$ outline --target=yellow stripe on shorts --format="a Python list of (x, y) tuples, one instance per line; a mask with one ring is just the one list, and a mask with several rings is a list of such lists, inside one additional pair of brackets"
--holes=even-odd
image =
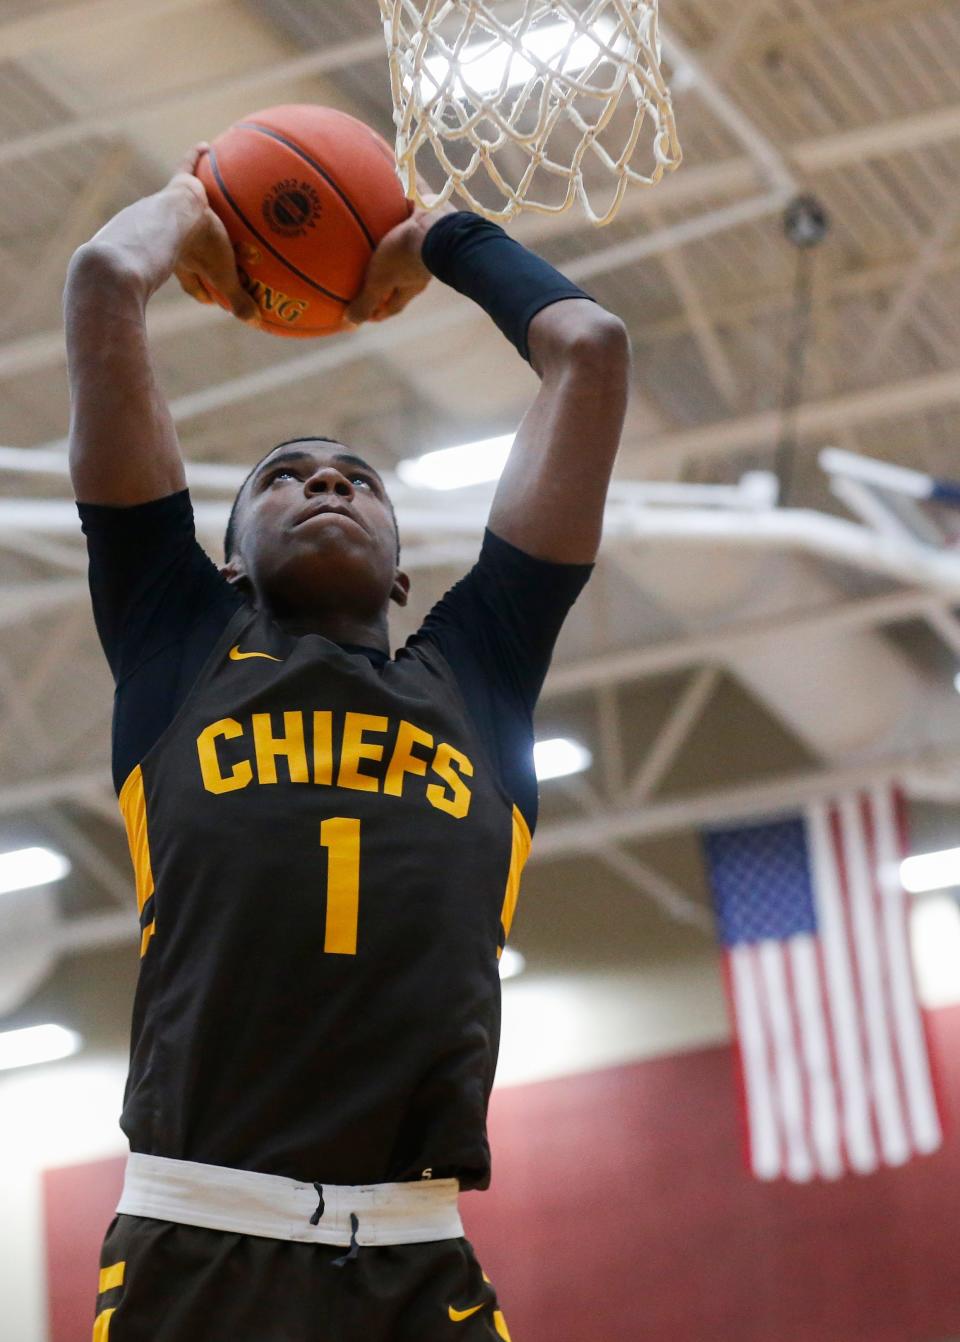
[(125, 1269), (125, 1260), (107, 1266), (100, 1270), (99, 1276), (98, 1293), (103, 1293), (113, 1288), (123, 1284)]
[(114, 1307), (103, 1311), (96, 1317), (93, 1329), (92, 1342), (108, 1342), (110, 1325), (111, 1318), (115, 1312)]

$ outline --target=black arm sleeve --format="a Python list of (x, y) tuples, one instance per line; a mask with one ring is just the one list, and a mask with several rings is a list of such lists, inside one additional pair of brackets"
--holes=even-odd
[(529, 362), (528, 331), (533, 318), (543, 309), (557, 302), (572, 298), (593, 300), (547, 262), (510, 237), (500, 226), (472, 212), (462, 211), (440, 218), (428, 231), (422, 247), (422, 258), (426, 267), (443, 282), (478, 303), (523, 357)]
[(96, 628), (116, 684), (113, 719), (112, 770), (117, 790), (171, 722), (224, 628), (242, 601), (197, 542), (189, 494), (186, 490), (145, 504), (128, 507), (77, 504), (89, 554), (89, 580)]
[(428, 639), (438, 647), (456, 675), (466, 705), (479, 732), (493, 755), (493, 764), (508, 795), (518, 805), (532, 832), (537, 814), (537, 785), (533, 762), (533, 714), (563, 621), (591, 574), (593, 565), (554, 563), (534, 558), (486, 529), (478, 562), (431, 610), (413, 640)]

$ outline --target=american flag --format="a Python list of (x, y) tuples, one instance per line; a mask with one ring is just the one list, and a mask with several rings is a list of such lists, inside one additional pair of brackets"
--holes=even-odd
[(706, 832), (704, 839), (738, 1042), (752, 1171), (761, 1179), (784, 1177), (800, 1182), (897, 1165), (941, 1146), (942, 1128), (922, 1019), (916, 996), (908, 940), (906, 898), (898, 874), (904, 846), (899, 799), (892, 789), (883, 787), (814, 804), (797, 817)]

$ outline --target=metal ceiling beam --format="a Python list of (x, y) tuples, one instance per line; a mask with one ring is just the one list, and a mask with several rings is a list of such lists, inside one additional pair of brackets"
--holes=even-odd
[(950, 608), (945, 607), (932, 608), (925, 613), (925, 618), (947, 647), (957, 658), (960, 664), (960, 621)]
[(917, 300), (934, 273), (960, 218), (960, 199), (955, 199), (942, 210), (933, 230), (920, 247), (913, 263), (903, 276), (899, 290), (878, 324), (857, 364), (856, 371), (858, 379), (868, 375), (891, 346), (916, 304)]
[(59, 953), (73, 953), (103, 949), (120, 944), (135, 946), (140, 942), (141, 930), (135, 911), (118, 910), (64, 921), (54, 930), (53, 937), (55, 947)]
[(675, 70), (682, 71), (701, 102), (747, 151), (752, 160), (759, 167), (765, 186), (791, 193), (796, 190), (796, 181), (781, 149), (765, 134), (742, 106), (724, 90), (695, 53), (668, 28), (660, 24), (660, 39), (665, 54)]
[[(286, 86), (297, 80), (338, 70), (346, 66), (381, 56), (386, 64), (386, 50), (383, 36), (379, 33), (374, 36), (354, 40), (219, 79), (213, 91), (209, 82), (202, 81), (117, 105), (102, 112), (24, 135), (0, 144), (0, 165), (100, 136), (129, 132), (131, 121), (160, 115), (172, 108), (181, 108), (189, 103), (209, 101), (212, 91), (221, 96), (230, 96), (275, 85)], [(129, 19), (142, 19), (142, 14), (127, 0), (116, 0)], [(206, 3), (206, 0), (165, 0), (167, 7), (174, 8)], [(151, 9), (151, 19), (163, 5), (157, 2)], [(0, 28), (0, 48), (6, 53)], [(77, 5), (76, 10), (85, 10), (87, 5)], [(114, 0), (106, 0), (112, 7)]]
[(8, 333), (21, 327), (31, 315), (49, 317), (52, 306), (59, 303), (63, 288), (63, 279), (71, 254), (102, 224), (104, 212), (133, 158), (133, 147), (127, 140), (106, 146), (97, 164), (63, 214), (53, 235), (46, 240), (41, 254), (37, 257), (33, 268), (34, 282), (20, 287), (0, 314), (0, 331)]
[[(842, 429), (940, 409), (960, 404), (960, 370), (951, 369), (800, 405), (795, 412), (795, 429), (800, 437), (834, 432)], [(754, 448), (772, 447), (778, 439), (782, 416), (779, 409), (754, 415), (700, 426), (694, 429), (665, 434), (646, 441), (642, 446), (642, 458), (652, 467), (665, 470), (674, 469), (692, 457), (711, 457)]]
[(616, 688), (612, 685), (603, 685), (598, 688), (596, 695), (597, 728), (601, 751), (600, 767), (604, 790), (608, 798), (619, 797), (625, 785), (626, 773), (623, 748), (624, 738), (623, 723)]
[(802, 634), (807, 631), (866, 629), (910, 620), (944, 608), (943, 600), (928, 593), (909, 590), (834, 603), (806, 612), (731, 625), (723, 629), (619, 652), (601, 654), (595, 657), (552, 666), (541, 698), (548, 700), (584, 690), (686, 669), (742, 651), (776, 633)]
[[(167, 109), (210, 98), (210, 84), (199, 82), (110, 108), (105, 112), (11, 139), (0, 145), (0, 164), (101, 135), (126, 132), (137, 117), (163, 114)], [(217, 92), (234, 94), (288, 82), (314, 74), (326, 74), (385, 54), (383, 37), (378, 33), (219, 80)], [(64, 9), (17, 21), (0, 30), (0, 44), (6, 57), (51, 44), (50, 35), (70, 33), (69, 20), (82, 18), (88, 30), (91, 23), (115, 24), (140, 18), (138, 10), (126, 0), (101, 0), (97, 3), (74, 5), (66, 12), (67, 24), (60, 21)], [(721, 191), (725, 194), (749, 189), (757, 180), (751, 161), (746, 158), (707, 168), (690, 168), (659, 187), (655, 195), (660, 206), (679, 204), (694, 192), (701, 197)], [(922, 114), (909, 120), (913, 127), (905, 132), (912, 148), (923, 142), (925, 133), (940, 139), (951, 119), (947, 108), (946, 123), (938, 117), (928, 123)], [(784, 160), (799, 170), (808, 170), (817, 142), (809, 141), (784, 151)], [(582, 226), (582, 221), (561, 216), (544, 224), (539, 236)], [(649, 195), (637, 191), (630, 196), (619, 218), (629, 217), (634, 208), (642, 214)], [(155, 0), (150, 14), (197, 4), (202, 0)], [(757, 39), (762, 49), (770, 43), (769, 30), (761, 29)], [(708, 52), (705, 66), (697, 66), (702, 77), (710, 79)], [(844, 140), (844, 136), (824, 137), (825, 145)], [(531, 231), (538, 230), (536, 221), (524, 221)], [(895, 133), (878, 128), (881, 144), (885, 134)], [(684, 49), (688, 59), (698, 57)], [(527, 230), (518, 226), (518, 236)], [(746, 45), (755, 50), (756, 41)]]
[(72, 605), (82, 598), (87, 598), (89, 593), (87, 582), (81, 579), (59, 579), (4, 586), (0, 592), (0, 628), (16, 623), (23, 619), (34, 619)]
[[(898, 259), (870, 262), (847, 269), (823, 273), (819, 281), (818, 296), (823, 303), (866, 296), (904, 284), (917, 263), (913, 255)], [(727, 329), (749, 323), (756, 318), (791, 309), (795, 301), (792, 289), (779, 286), (752, 292), (746, 297), (737, 298), (729, 294), (702, 300), (707, 319), (716, 327)], [(644, 344), (672, 338), (690, 332), (690, 322), (685, 313), (653, 320), (632, 331), (634, 342)], [(928, 277), (948, 274), (960, 268), (960, 245), (944, 249), (932, 262)]]
[[(609, 844), (593, 851), (594, 856), (640, 894), (649, 899), (673, 920), (710, 932), (713, 923), (707, 910), (678, 886), (616, 844)], [(558, 786), (578, 803), (591, 819), (601, 820), (607, 813), (606, 803), (583, 778), (574, 777), (560, 780)]]
[[(437, 318), (412, 330), (413, 316), (406, 316), (402, 322), (363, 327), (360, 331), (327, 340), (321, 350), (271, 365), (254, 373), (213, 387), (174, 402), (181, 419), (241, 401), (377, 352), (407, 344), (419, 334), (428, 335), (483, 319), (481, 312), (473, 304), (457, 304), (438, 328)], [(779, 212), (784, 200), (779, 193), (736, 203), (701, 216), (645, 234), (627, 242), (588, 253), (564, 264), (564, 272), (574, 281), (585, 280), (685, 244)], [(0, 379), (63, 364), (65, 360), (64, 334), (59, 330), (0, 344)], [(230, 319), (223, 314), (184, 299), (161, 307), (148, 321), (148, 330), (154, 339)], [(538, 238), (525, 235), (525, 240), (535, 244)]]
[[(65, 364), (66, 356), (64, 333), (62, 327), (8, 341), (0, 346), (0, 378), (12, 378), (28, 373)], [(159, 300), (148, 309), (148, 332), (153, 340), (184, 334), (198, 328), (211, 327), (233, 319), (216, 305), (205, 305), (187, 300), (182, 296), (172, 300)], [(171, 284), (169, 292), (173, 293), (175, 288)]]
[(748, 44), (752, 35), (761, 23), (766, 11), (772, 7), (774, 0), (742, 0), (720, 37), (716, 39), (705, 57), (706, 65), (714, 79), (723, 81)]
[(738, 397), (737, 378), (730, 360), (704, 304), (699, 290), (680, 251), (670, 249), (661, 254), (660, 262), (687, 318), (688, 327), (696, 342), (713, 385), (729, 409), (735, 409)]
[[(615, 481), (607, 506), (603, 533), (608, 547), (636, 542), (791, 551), (844, 565), (912, 587), (917, 586), (939, 601), (960, 599), (960, 559), (953, 552), (883, 535), (861, 524), (808, 509), (751, 510), (748, 518), (716, 508), (667, 508), (642, 505), (624, 497), (622, 481)], [(402, 534), (417, 542), (415, 556), (418, 567), (454, 561), (448, 547), (454, 545), (458, 562), (468, 539), (479, 539), (487, 515), (488, 499), (483, 493), (458, 506), (447, 505), (445, 499), (395, 498)], [(76, 529), (74, 507), (64, 500), (0, 500), (0, 528)], [(197, 529), (205, 538), (217, 534), (225, 524), (228, 502), (195, 505)], [(404, 562), (410, 567), (409, 551)]]
[[(926, 145), (960, 137), (960, 104), (941, 109), (829, 136), (798, 142), (784, 150), (784, 161), (803, 173), (829, 170), (902, 149), (916, 150)], [(660, 185), (654, 193), (635, 191), (628, 196), (618, 218), (622, 222), (648, 215), (651, 209), (671, 212), (701, 200), (740, 195), (756, 188), (758, 176), (755, 162), (747, 156), (718, 164), (689, 167)], [(573, 278), (585, 278), (653, 255), (702, 235), (702, 222), (695, 219), (634, 239), (625, 244), (590, 253), (568, 267)], [(0, 378), (61, 364), (65, 357), (62, 332), (56, 330), (0, 345)], [(161, 306), (150, 317), (150, 331), (157, 339), (225, 319), (220, 314), (184, 300)], [(551, 218), (529, 215), (518, 220), (513, 231), (520, 240), (535, 246), (586, 227), (576, 210)], [(775, 193), (763, 208), (756, 200), (738, 201), (726, 215), (718, 215), (715, 227), (731, 227), (777, 209)], [(16, 141), (0, 146), (0, 164)], [(467, 308), (464, 320), (476, 319), (479, 314)], [(352, 347), (358, 358), (365, 352), (355, 342)], [(408, 320), (400, 325), (407, 340)]]
[(829, 171), (852, 164), (901, 153), (915, 153), (920, 149), (950, 142), (960, 136), (960, 106), (954, 104), (942, 108), (885, 121), (805, 142), (788, 150), (788, 157), (797, 167), (810, 174)]
[(79, 798), (89, 794), (98, 795), (112, 785), (108, 770), (71, 773), (59, 772), (53, 775), (32, 779), (24, 778), (13, 784), (0, 787), (0, 814), (14, 814), (32, 811), (36, 808), (51, 803), (73, 798)]
[(892, 781), (908, 781), (912, 771), (944, 771), (955, 774), (960, 770), (960, 753), (954, 752), (916, 752), (854, 766), (759, 779), (747, 784), (716, 789), (597, 816), (539, 826), (529, 861), (538, 862), (602, 853), (609, 845), (715, 825), (730, 824), (753, 818), (794, 812), (807, 802)]
[[(65, 440), (51, 447), (24, 448), (0, 446), (0, 473), (35, 475), (66, 479), (70, 472)], [(248, 471), (248, 466), (222, 463), (188, 462), (186, 466), (188, 482), (191, 486), (217, 490), (230, 494), (237, 489)], [(44, 504), (44, 500), (26, 499), (22, 502), (27, 509), (33, 504)]]
[(714, 692), (720, 677), (719, 667), (708, 663), (697, 670), (677, 698), (625, 791), (631, 803), (644, 804), (659, 787), (667, 773), (693, 732)]
[[(911, 19), (918, 18), (928, 11), (943, 8), (943, 0), (910, 0), (909, 9), (905, 9), (903, 0), (864, 0), (860, 3), (852, 3), (848, 0), (846, 4), (830, 6), (830, 27), (836, 37), (853, 35), (854, 39), (863, 28), (894, 20), (902, 20), (907, 13)], [(758, 26), (741, 48), (741, 58), (756, 58), (768, 52), (811, 45), (818, 40), (805, 18), (777, 19)]]
[[(860, 298), (905, 283), (915, 264), (915, 258), (906, 256), (899, 259), (874, 262), (823, 275), (821, 297), (825, 300)], [(754, 319), (792, 307), (792, 290), (779, 286), (738, 298), (727, 295), (713, 299), (699, 298), (707, 321), (724, 330), (748, 323)], [(63, 330), (58, 329), (0, 344), (0, 379), (63, 364), (65, 357)], [(148, 310), (148, 331), (154, 341), (229, 322), (230, 317), (218, 308), (177, 299), (160, 301)], [(648, 344), (691, 332), (691, 318), (685, 313), (650, 321), (632, 332), (635, 343)], [(930, 279), (960, 269), (960, 245), (947, 248), (933, 260), (928, 273)], [(0, 469), (19, 469), (16, 464), (5, 465), (4, 449), (0, 447)], [(62, 474), (62, 467), (51, 460), (51, 474)], [(42, 473), (42, 456), (35, 457), (37, 473)]]
[[(441, 302), (428, 309), (425, 302), (421, 307), (422, 316), (409, 316), (403, 321), (366, 326), (357, 332), (325, 342), (322, 348), (172, 400), (170, 409), (177, 424), (261, 396), (270, 391), (331, 372), (359, 358), (370, 357), (421, 339), (427, 341), (476, 318), (477, 312), (470, 304)], [(960, 403), (960, 372), (950, 370), (804, 405), (797, 410), (795, 424), (797, 434), (816, 433)], [(659, 467), (672, 468), (693, 455), (713, 455), (776, 443), (781, 427), (781, 411), (773, 410), (761, 414), (704, 425), (698, 428), (657, 437), (644, 445), (644, 458)], [(635, 261), (655, 248), (662, 235), (651, 235), (579, 258), (565, 268), (571, 279), (577, 280)], [(63, 450), (64, 440), (45, 445), (47, 450)]]
[(49, 537), (24, 531), (9, 531), (5, 533), (0, 532), (0, 549), (37, 561), (42, 564), (80, 574), (86, 574), (88, 567), (86, 554), (78, 545), (60, 542)]
[(54, 625), (28, 670), (17, 674), (7, 684), (8, 708), (0, 718), (0, 742), (5, 739), (9, 729), (19, 721), (30, 729), (37, 740), (37, 758), (46, 767), (57, 756), (56, 741), (50, 737), (43, 726), (41, 704), (51, 682), (66, 667), (73, 667), (77, 647), (89, 627), (89, 613), (80, 601)]
[[(87, 36), (100, 29), (107, 39), (125, 24), (143, 22), (145, 8), (128, 0), (82, 0), (77, 3), (44, 8), (39, 12), (0, 23), (0, 50), (5, 61), (17, 61), (33, 52), (67, 46), (78, 33)], [(149, 18), (154, 19), (184, 9), (196, 7), (207, 0), (149, 0)]]
[[(26, 683), (16, 674), (7, 657), (0, 655), (0, 701), (3, 705), (0, 739), (15, 761), (24, 758), (34, 761), (34, 767), (48, 768), (52, 766), (53, 752), (51, 739), (34, 705), (28, 698)], [(10, 738), (15, 732), (18, 737), (21, 749), (10, 750), (11, 743)]]
[[(770, 185), (791, 186), (789, 170), (778, 150), (758, 129), (741, 107), (724, 92), (697, 55), (661, 24), (660, 39), (674, 67), (682, 66), (703, 102), (746, 148)], [(201, 83), (130, 102), (107, 112), (35, 133), (0, 144), (0, 164), (95, 135), (126, 130), (134, 119), (209, 97), (209, 84)], [(326, 74), (385, 55), (383, 36), (378, 33), (220, 80), (217, 85), (217, 93), (235, 95), (263, 85), (286, 84), (309, 75)], [(93, 9), (104, 11), (101, 20), (106, 22), (119, 0), (101, 0)], [(177, 8), (200, 0), (164, 0), (152, 9)], [(71, 18), (89, 6), (78, 6), (67, 12), (67, 29)]]
[(657, 906), (672, 920), (687, 926), (695, 927), (712, 939), (715, 927), (714, 919), (709, 909), (694, 899), (677, 884), (621, 847), (611, 844), (603, 848), (598, 855), (604, 864)]
[(43, 816), (42, 824), (62, 845), (68, 855), (78, 863), (115, 904), (129, 911), (135, 901), (135, 882), (132, 870), (127, 865), (122, 871), (88, 836), (82, 827), (66, 815), (61, 808), (51, 807)]

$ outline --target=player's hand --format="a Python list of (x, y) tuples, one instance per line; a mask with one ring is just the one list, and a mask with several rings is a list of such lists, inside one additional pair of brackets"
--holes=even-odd
[(189, 193), (201, 208), (199, 216), (181, 244), (174, 270), (177, 280), (186, 293), (201, 303), (212, 303), (215, 295), (221, 297), (239, 319), (255, 325), (259, 315), (256, 303), (242, 287), (237, 269), (233, 247), (223, 223), (210, 207), (203, 184), (195, 174), (197, 165), (209, 146), (200, 143), (185, 156), (165, 190), (174, 193)]
[(454, 206), (446, 204), (432, 210), (414, 209), (409, 217), (389, 232), (382, 240), (371, 258), (362, 290), (347, 309), (346, 318), (354, 325), (367, 321), (382, 321), (399, 313), (426, 288), (431, 278), (421, 256), (423, 242), (429, 229), (445, 214), (454, 212)]

